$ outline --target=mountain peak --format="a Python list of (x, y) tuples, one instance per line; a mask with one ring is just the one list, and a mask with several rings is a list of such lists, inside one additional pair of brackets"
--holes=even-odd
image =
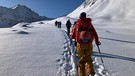
[(23, 5), (18, 4), (13, 7), (11, 8), (14, 9), (18, 9), (23, 8), (27, 8), (27, 7)]
[(84, 8), (88, 6), (90, 6), (94, 4), (97, 0), (85, 0), (83, 4)]
[(0, 7), (0, 28), (2, 24), (3, 25), (4, 25), (8, 27), (12, 26), (20, 22), (31, 22), (43, 20), (49, 19), (49, 18), (41, 16), (36, 13), (26, 6), (24, 5), (16, 4), (18, 5), (13, 6), (15, 7), (10, 8)]

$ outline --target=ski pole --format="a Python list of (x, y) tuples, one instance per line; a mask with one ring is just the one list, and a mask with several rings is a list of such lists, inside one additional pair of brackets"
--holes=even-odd
[[(101, 56), (101, 51), (100, 50), (99, 45), (97, 45), (98, 49), (98, 50), (100, 54)], [(103, 66), (105, 69), (104, 65), (104, 61), (103, 63), (102, 55), (101, 57), (101, 61), (103, 65)]]

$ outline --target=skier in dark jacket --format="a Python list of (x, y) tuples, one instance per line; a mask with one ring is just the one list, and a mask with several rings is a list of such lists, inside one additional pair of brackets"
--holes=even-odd
[(67, 34), (70, 35), (70, 33), (71, 23), (69, 19), (66, 24), (67, 30)]

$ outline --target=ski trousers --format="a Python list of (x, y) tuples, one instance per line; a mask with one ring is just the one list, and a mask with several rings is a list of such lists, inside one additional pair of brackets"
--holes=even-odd
[(86, 44), (81, 44), (77, 43), (77, 45), (76, 49), (78, 53), (78, 75), (81, 76), (86, 76), (87, 73), (88, 75), (92, 73), (95, 73), (93, 65), (92, 61), (93, 63), (93, 61), (91, 57), (92, 55), (93, 46), (92, 43)]

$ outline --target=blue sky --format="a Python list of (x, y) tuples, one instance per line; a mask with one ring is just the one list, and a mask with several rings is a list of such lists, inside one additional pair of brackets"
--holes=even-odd
[(83, 4), (81, 3), (85, 1), (83, 0), (0, 0), (0, 6), (2, 6), (10, 8), (18, 4), (24, 5), (28, 7), (37, 13), (42, 16), (45, 16), (53, 18), (65, 15), (71, 12), (77, 8), (80, 4)]

